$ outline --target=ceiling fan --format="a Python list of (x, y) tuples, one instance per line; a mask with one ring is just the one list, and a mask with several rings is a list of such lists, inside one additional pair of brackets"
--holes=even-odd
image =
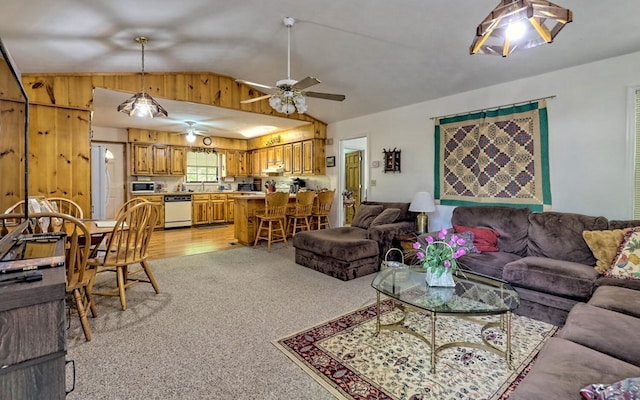
[(297, 110), (301, 114), (306, 112), (307, 108), (305, 96), (337, 101), (341, 101), (345, 100), (345, 95), (306, 91), (305, 89), (322, 82), (317, 79), (309, 76), (300, 81), (292, 80), (290, 76), (290, 64), (291, 54), (290, 35), (291, 27), (295, 24), (295, 19), (291, 17), (285, 17), (283, 20), (284, 25), (287, 29), (288, 42), (287, 59), (287, 79), (280, 80), (276, 82), (276, 86), (271, 86), (252, 82), (244, 80), (236, 80), (236, 82), (245, 84), (270, 94), (240, 101), (244, 104), (268, 99), (272, 108), (279, 112), (289, 115), (293, 113)]
[(196, 135), (198, 135), (208, 137), (208, 131), (204, 130), (199, 130), (194, 128), (194, 125), (196, 125), (196, 121), (185, 121), (185, 124), (187, 124), (187, 128), (184, 132), (180, 132), (176, 134), (186, 134), (185, 139), (190, 143), (194, 143), (196, 140)]

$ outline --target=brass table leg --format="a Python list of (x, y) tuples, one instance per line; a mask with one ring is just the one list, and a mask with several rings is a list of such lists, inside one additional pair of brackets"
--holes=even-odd
[(377, 336), (380, 332), (380, 314), (381, 310), (380, 303), (380, 293), (381, 292), (377, 291), (376, 311), (376, 322), (377, 320), (376, 327), (376, 334)]
[(431, 365), (432, 365), (431, 369), (431, 373), (435, 374), (436, 370), (436, 347), (435, 343), (436, 329), (436, 314), (435, 312), (431, 312), (431, 320), (432, 324), (431, 329)]
[(513, 369), (512, 362), (511, 364), (512, 359), (511, 348), (511, 313), (512, 312), (508, 311), (505, 313), (506, 325), (506, 355), (505, 353), (507, 365), (511, 369)]

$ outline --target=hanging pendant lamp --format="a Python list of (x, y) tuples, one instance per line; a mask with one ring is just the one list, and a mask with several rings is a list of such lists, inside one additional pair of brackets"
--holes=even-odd
[(144, 45), (148, 42), (148, 38), (141, 36), (135, 38), (135, 41), (141, 45), (142, 52), (141, 87), (141, 91), (137, 93), (118, 106), (117, 110), (132, 116), (147, 118), (162, 117), (167, 117), (168, 115), (167, 111), (149, 95), (145, 92), (144, 71)]

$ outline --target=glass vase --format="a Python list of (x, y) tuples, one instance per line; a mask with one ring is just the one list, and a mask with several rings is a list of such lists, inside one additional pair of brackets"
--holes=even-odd
[(455, 283), (453, 279), (453, 272), (451, 269), (447, 269), (446, 271), (439, 275), (435, 272), (432, 272), (430, 268), (426, 270), (426, 275), (425, 279), (428, 286), (435, 287), (455, 287)]

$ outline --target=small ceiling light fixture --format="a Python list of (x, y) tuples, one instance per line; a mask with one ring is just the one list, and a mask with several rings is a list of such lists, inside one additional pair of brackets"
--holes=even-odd
[(144, 71), (144, 47), (148, 40), (149, 39), (143, 36), (135, 37), (135, 41), (141, 45), (142, 52), (141, 87), (141, 92), (137, 93), (118, 106), (117, 110), (127, 114), (130, 116), (154, 118), (160, 116), (167, 117), (168, 115), (167, 111), (149, 95), (145, 92)]
[(518, 50), (532, 48), (547, 43), (552, 43), (555, 37), (567, 23), (572, 22), (572, 12), (553, 3), (543, 0), (503, 0), (495, 8), (477, 27), (476, 36), (470, 47), (470, 55), (476, 53), (506, 56)]

